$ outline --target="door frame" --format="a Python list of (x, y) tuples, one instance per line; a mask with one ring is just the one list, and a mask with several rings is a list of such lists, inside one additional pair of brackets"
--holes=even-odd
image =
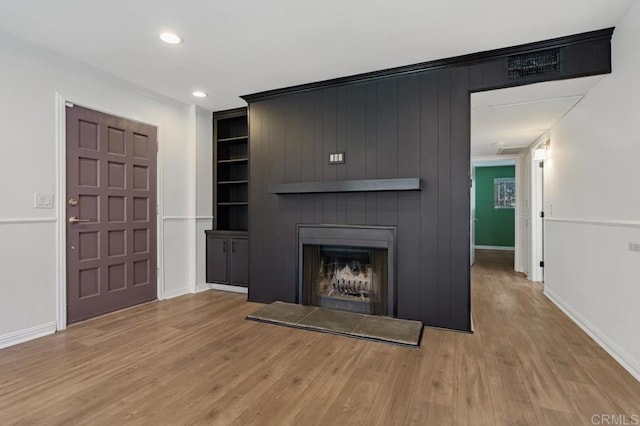
[[(516, 202), (514, 214), (515, 217), (514, 222), (514, 271), (518, 272), (522, 272), (523, 268), (522, 261), (522, 255), (524, 251), (522, 245), (522, 239), (520, 226), (520, 219), (522, 212), (523, 176), (521, 176), (522, 167), (521, 164), (521, 159), (519, 155), (492, 155), (488, 156), (476, 156), (471, 158), (470, 165), (470, 175), (475, 167), (482, 167), (506, 165), (511, 165), (515, 164), (516, 192)], [(470, 203), (476, 199), (470, 195), (469, 213), (471, 214), (475, 206)], [(470, 248), (471, 251), (475, 250), (475, 243)], [(473, 188), (475, 191), (475, 181)]]
[(530, 260), (531, 264), (530, 271), (528, 278), (533, 281), (539, 282), (543, 282), (544, 278), (544, 269), (540, 266), (540, 262), (544, 260), (543, 246), (544, 238), (544, 220), (539, 213), (544, 211), (544, 171), (539, 165), (545, 160), (533, 160), (533, 153), (536, 147), (531, 147), (530, 154), (532, 159), (531, 180), (531, 241)]
[[(67, 329), (66, 290), (67, 279), (66, 232), (66, 108), (67, 103), (75, 104), (74, 100), (66, 99), (62, 93), (55, 91), (55, 165), (56, 187), (55, 197), (57, 201), (56, 206), (56, 235), (55, 262), (56, 268), (55, 287), (56, 331)], [(161, 126), (154, 123), (145, 123), (157, 128), (158, 147), (157, 164), (157, 208), (156, 212), (157, 218), (156, 224), (157, 242), (157, 269), (156, 273), (157, 285), (157, 298), (162, 301), (165, 297), (164, 284), (163, 245), (163, 205), (162, 194), (163, 182), (162, 178), (163, 154), (163, 135)], [(125, 115), (91, 103), (77, 102), (78, 105), (100, 112), (120, 117), (134, 121), (142, 121), (137, 119), (130, 118)]]
[(476, 260), (475, 233), (476, 235), (476, 223), (477, 219), (475, 218), (476, 204), (476, 166), (471, 163), (470, 172), (471, 179), (470, 188), (470, 213), (469, 217), (470, 225), (470, 266), (473, 266)]

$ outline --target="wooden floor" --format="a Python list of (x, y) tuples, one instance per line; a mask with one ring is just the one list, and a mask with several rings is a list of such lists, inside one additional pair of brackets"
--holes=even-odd
[(243, 295), (212, 291), (148, 304), (75, 325), (66, 331), (0, 351), (0, 424), (81, 424), (85, 425), (148, 424), (276, 424), (484, 425), (590, 425), (593, 414), (625, 414), (628, 419), (640, 414), (640, 384), (543, 296), (541, 287), (510, 271), (509, 254), (497, 252), (481, 252), (472, 271), (475, 335), (425, 328), (421, 349), (412, 349), (247, 321), (243, 318), (260, 305), (245, 302)]

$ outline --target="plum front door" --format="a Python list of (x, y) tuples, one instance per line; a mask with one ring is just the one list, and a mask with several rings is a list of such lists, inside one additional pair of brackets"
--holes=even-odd
[(67, 323), (76, 322), (157, 298), (156, 172), (157, 168), (157, 129), (152, 126), (69, 104), (66, 109), (66, 200), (66, 217), (67, 291)]

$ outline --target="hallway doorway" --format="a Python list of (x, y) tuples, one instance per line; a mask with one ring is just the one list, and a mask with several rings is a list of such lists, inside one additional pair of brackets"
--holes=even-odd
[(480, 92), (471, 94), (471, 173), (472, 181), (470, 218), (471, 224), (471, 258), (474, 259), (474, 245), (492, 249), (502, 249), (500, 240), (483, 241), (482, 235), (478, 235), (482, 221), (473, 205), (478, 178), (476, 165), (481, 163), (493, 166), (504, 165), (507, 160), (515, 161), (515, 206), (511, 217), (494, 211), (496, 220), (503, 225), (513, 224), (513, 269), (517, 272), (522, 272), (532, 281), (542, 281), (544, 260), (544, 216), (549, 218), (553, 214), (551, 205), (545, 205), (543, 194), (544, 170), (541, 166), (549, 162), (548, 156), (554, 141), (549, 141), (549, 129), (569, 111), (576, 106), (588, 91), (599, 81), (599, 76), (532, 84), (523, 86)]
[[(515, 214), (517, 205), (516, 178), (516, 159), (497, 161), (480, 161), (472, 163), (472, 176), (473, 182), (471, 200), (471, 224), (472, 233), (471, 247), (476, 250), (494, 250), (511, 252), (513, 259), (515, 252)], [(475, 261), (476, 254), (472, 252), (472, 257)]]

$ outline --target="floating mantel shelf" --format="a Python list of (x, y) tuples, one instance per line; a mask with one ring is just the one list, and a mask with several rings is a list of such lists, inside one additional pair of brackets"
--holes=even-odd
[(276, 184), (270, 184), (268, 188), (269, 193), (276, 194), (327, 193), (354, 192), (399, 191), (421, 190), (420, 178), (397, 178), (395, 179), (355, 180), (326, 181), (318, 182), (307, 182)]

